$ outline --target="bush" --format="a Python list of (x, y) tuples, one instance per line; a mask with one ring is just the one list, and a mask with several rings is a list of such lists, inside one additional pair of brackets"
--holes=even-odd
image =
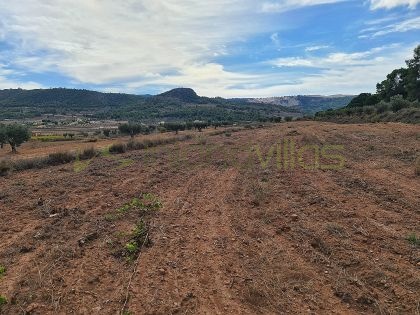
[(117, 143), (110, 146), (109, 151), (111, 153), (125, 153), (127, 149), (127, 146), (125, 144), (121, 143)]
[(59, 165), (68, 163), (74, 161), (76, 157), (75, 156), (75, 155), (69, 152), (59, 152), (55, 153), (52, 153), (48, 155), (47, 165)]
[(127, 150), (139, 150), (146, 149), (147, 147), (147, 146), (144, 142), (131, 140), (127, 143)]
[(390, 110), (390, 108), (389, 104), (383, 101), (381, 101), (376, 107), (376, 112), (379, 114), (381, 114), (385, 112)]
[(105, 129), (104, 128), (103, 133), (105, 137), (109, 137), (111, 133), (111, 130), (109, 129)]
[(417, 234), (410, 234), (407, 238), (408, 242), (412, 245), (416, 246), (420, 246), (420, 238), (415, 235)]
[(0, 296), (0, 310), (2, 306), (8, 303), (7, 298), (1, 295)]
[(420, 176), (420, 157), (418, 157), (415, 162), (415, 174), (416, 176)]
[(40, 157), (38, 158), (29, 159), (23, 160), (18, 160), (13, 163), (13, 169), (19, 171), (30, 169), (41, 168), (45, 167), (48, 163), (48, 158), (46, 157)]
[(395, 112), (396, 112), (404, 108), (406, 108), (411, 106), (411, 102), (408, 102), (410, 101), (404, 99), (401, 95), (397, 95), (390, 98), (391, 109)]
[(85, 160), (93, 158), (96, 156), (97, 156), (98, 153), (94, 147), (90, 147), (85, 149), (79, 154), (79, 159), (81, 160)]
[(364, 109), (363, 110), (364, 114), (369, 115), (371, 115), (375, 113), (375, 107), (373, 106), (366, 106), (362, 108)]
[(12, 165), (11, 165), (10, 161), (2, 160), (0, 162), (0, 176), (2, 176), (7, 175), (10, 170), (12, 169)]
[(0, 279), (6, 272), (6, 267), (5, 267), (1, 265), (0, 266)]
[(293, 119), (294, 118), (290, 116), (286, 116), (288, 117), (285, 117), (285, 121), (287, 122), (291, 122)]

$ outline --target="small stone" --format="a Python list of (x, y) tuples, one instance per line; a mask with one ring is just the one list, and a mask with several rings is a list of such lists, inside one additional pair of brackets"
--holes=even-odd
[(158, 272), (162, 275), (164, 275), (166, 272), (166, 270), (162, 268), (158, 269)]
[(25, 311), (29, 314), (38, 309), (44, 306), (45, 305), (42, 305), (37, 303), (33, 303), (31, 304), (27, 307)]
[(298, 215), (297, 214), (293, 214), (292, 213), (291, 218), (293, 221), (297, 221), (298, 219)]

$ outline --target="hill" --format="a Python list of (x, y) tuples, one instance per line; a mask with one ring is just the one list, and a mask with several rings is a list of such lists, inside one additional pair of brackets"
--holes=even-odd
[(166, 98), (174, 98), (184, 102), (191, 102), (193, 103), (199, 100), (200, 97), (199, 97), (193, 89), (189, 88), (176, 88), (158, 95), (158, 96)]
[(319, 111), (330, 109), (334, 109), (342, 107), (347, 105), (355, 97), (352, 95), (333, 95), (329, 96), (315, 95), (298, 95), (296, 96), (287, 96), (279, 97), (261, 98), (249, 99), (249, 101), (257, 103), (270, 104), (274, 104), (282, 106), (296, 108), (305, 114), (314, 114)]
[(296, 109), (270, 104), (264, 104), (218, 98), (199, 97), (192, 89), (182, 88), (176, 89), (154, 96), (106, 93), (85, 90), (58, 88), (52, 89), (42, 89), (32, 90), (12, 89), (0, 91), (0, 119), (19, 119), (39, 117), (56, 114), (69, 115), (84, 115), (101, 119), (117, 119), (138, 121), (185, 120), (246, 121), (264, 120), (270, 117), (287, 116), (301, 116), (300, 112)]
[(28, 90), (16, 89), (0, 90), (0, 119), (20, 119), (40, 117), (44, 115), (86, 115), (94, 118), (150, 121), (171, 120), (212, 120), (247, 121), (264, 120), (272, 117), (299, 116), (306, 114), (312, 114), (320, 110), (342, 107), (348, 104), (354, 96), (303, 96), (305, 95), (251, 99), (232, 99), (201, 97), (191, 88), (177, 88), (155, 96), (147, 95), (137, 95), (117, 93), (106, 93), (76, 89), (55, 88)]

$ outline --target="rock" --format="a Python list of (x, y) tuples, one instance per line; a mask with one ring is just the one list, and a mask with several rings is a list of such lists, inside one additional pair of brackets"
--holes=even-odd
[(30, 304), (26, 309), (25, 312), (28, 314), (30, 314), (36, 310), (42, 308), (46, 306), (41, 304), (35, 303)]
[(164, 275), (166, 274), (166, 270), (162, 268), (161, 268), (159, 269), (158, 270), (159, 274)]
[(293, 221), (297, 221), (299, 217), (298, 216), (297, 214), (293, 214), (292, 213), (291, 218)]

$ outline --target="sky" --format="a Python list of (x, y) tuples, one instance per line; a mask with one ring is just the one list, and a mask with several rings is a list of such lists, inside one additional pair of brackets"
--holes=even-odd
[(123, 1), (101, 0), (26, 0), (20, 1), (0, 0), (0, 89), (13, 88), (31, 89), (36, 88), (65, 87), (138, 94), (157, 94), (176, 87), (191, 87), (201, 96), (242, 97), (264, 97), (305, 94), (358, 94), (362, 92), (374, 92), (376, 84), (394, 69), (405, 66), (405, 60), (412, 57), (414, 48), (420, 43), (420, 0), (210, 0), (127, 0)]

